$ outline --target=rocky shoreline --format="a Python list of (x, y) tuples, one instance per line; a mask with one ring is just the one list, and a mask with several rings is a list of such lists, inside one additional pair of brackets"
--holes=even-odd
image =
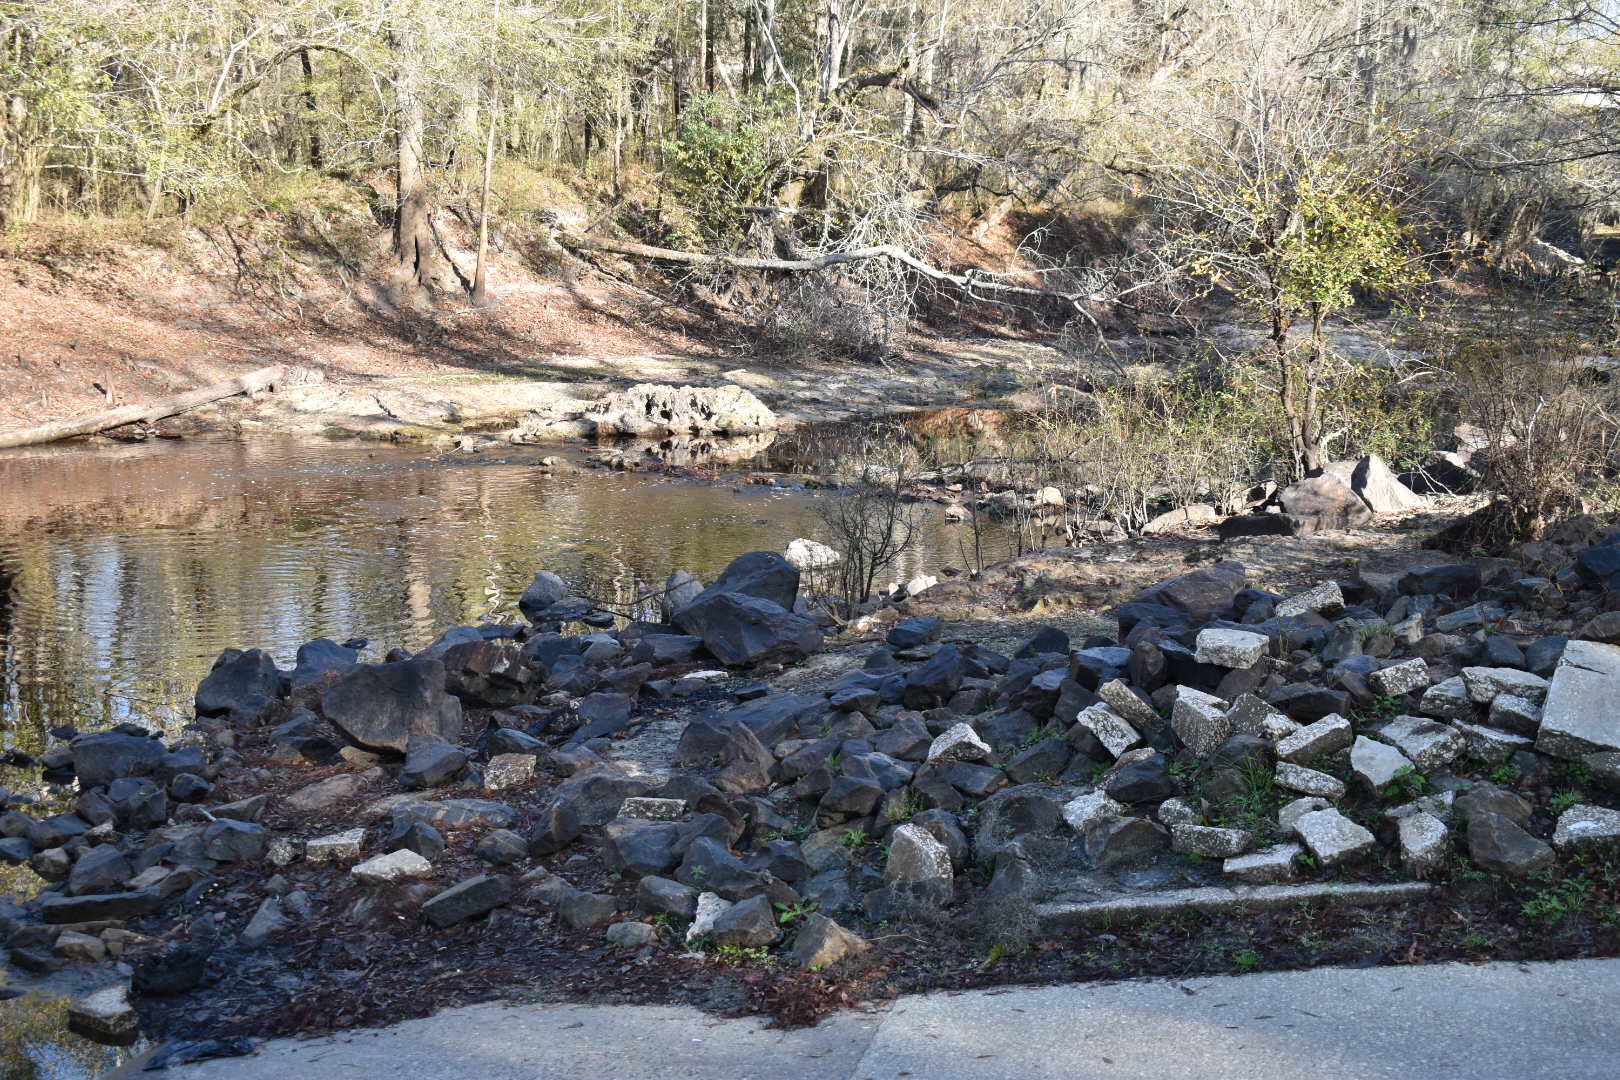
[[(659, 621), (624, 623), (541, 571), (520, 603), (527, 624), (455, 627), (422, 651), (361, 663), (362, 642), (310, 641), (287, 671), (261, 650), (226, 651), (196, 693), (196, 722), (168, 739), (132, 723), (93, 733), (62, 732), (36, 765), (57, 795), (36, 805), (14, 796), (0, 818), (0, 857), (45, 879), (30, 903), (0, 902), (9, 961), (27, 971), (101, 964), (114, 984), (74, 1005), (75, 1026), (97, 1038), (234, 1036), (348, 1028), (487, 997), (694, 1001), (721, 1012), (762, 1011), (801, 1023), (838, 1004), (908, 988), (1234, 968), (1402, 956), (1365, 935), (1416, 933), (1405, 961), (1442, 955), (1614, 954), (1620, 943), (1620, 535), (1577, 522), (1506, 559), (1368, 559), (1352, 572), (1287, 595), (1251, 586), (1244, 565), (1227, 559), (1176, 576), (1109, 609), (1109, 630), (1078, 638), (1051, 626), (1004, 650), (976, 640), (951, 619), (998, 609), (1044, 554), (916, 591), (841, 629), (800, 595), (800, 570), (776, 552), (743, 555), (709, 586), (677, 573), (656, 599)], [(1503, 941), (1516, 923), (1541, 940)], [(1373, 923), (1338, 914), (1372, 906)]]

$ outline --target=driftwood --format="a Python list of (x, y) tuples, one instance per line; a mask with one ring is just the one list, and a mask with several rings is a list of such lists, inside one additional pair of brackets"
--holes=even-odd
[(1062, 300), (1071, 304), (1105, 301), (1109, 296), (1088, 291), (1067, 291), (1043, 289), (1021, 285), (976, 273), (954, 274), (930, 265), (896, 245), (879, 245), (826, 254), (811, 258), (785, 259), (707, 254), (558, 231), (555, 238), (564, 247), (580, 251), (598, 251), (688, 265), (723, 265), (743, 269), (791, 272), (806, 272), (826, 270), (842, 265), (877, 259), (889, 259), (900, 263), (931, 280), (951, 285), (970, 295), (983, 293)]
[(279, 386), (314, 381), (319, 375), (296, 367), (277, 365), (256, 370), (235, 378), (148, 403), (124, 406), (88, 415), (7, 433), (0, 433), (0, 448), (22, 447), (93, 434), (134, 423), (149, 423), (233, 396), (271, 391)]

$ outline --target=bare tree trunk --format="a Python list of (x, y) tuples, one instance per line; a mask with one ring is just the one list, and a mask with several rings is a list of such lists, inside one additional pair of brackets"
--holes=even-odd
[(306, 128), (306, 144), (308, 163), (311, 168), (317, 171), (324, 171), (324, 153), (319, 131), (318, 104), (314, 88), (314, 76), (311, 56), (307, 48), (299, 51), (303, 79), (302, 90)]
[(820, 68), (820, 100), (824, 103), (830, 101), (842, 78), (842, 63), (849, 32), (843, 0), (826, 0), (825, 13), (825, 43)]
[(489, 220), (489, 211), (496, 136), (498, 100), (498, 81), (492, 77), (484, 156), (479, 213), (479, 228), (477, 253), (473, 283), (471, 291), (471, 302), (477, 306), (484, 306), (488, 301), (486, 272), (487, 267)]
[(425, 110), (414, 59), (416, 45), (408, 31), (390, 33), (390, 44), (396, 56), (395, 89), (397, 156), (397, 207), (395, 227), (396, 272), (395, 277), (396, 302), (405, 307), (432, 300), (443, 280), (431, 224), (432, 205), (423, 160), (425, 129)]
[(1278, 370), (1281, 401), (1288, 430), (1295, 480), (1305, 476), (1305, 456), (1304, 433), (1301, 421), (1295, 366), (1291, 360), (1287, 342), (1288, 321), (1279, 304), (1274, 304), (1270, 313), (1270, 338)]
[(1319, 399), (1323, 372), (1325, 368), (1325, 351), (1323, 327), (1324, 311), (1321, 305), (1311, 305), (1312, 339), (1310, 360), (1303, 374), (1305, 401), (1302, 417), (1302, 447), (1306, 474), (1318, 473), (1322, 467), (1322, 457), (1318, 424)]
[[(493, 51), (490, 59), (488, 111), (479, 212), (478, 243), (474, 276), (469, 298), (474, 305), (482, 307), (488, 302), (487, 275), (489, 212), (499, 104), (500, 81)], [(496, 21), (500, 19), (500, 5), (496, 5)]]

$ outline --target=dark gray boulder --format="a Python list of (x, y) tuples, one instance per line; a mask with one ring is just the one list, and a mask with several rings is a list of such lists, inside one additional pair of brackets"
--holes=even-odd
[(106, 804), (116, 824), (122, 829), (143, 830), (160, 826), (167, 821), (169, 812), (166, 792), (150, 779), (143, 777), (125, 777), (112, 782), (106, 790)]
[(1364, 501), (1347, 485), (1333, 476), (1323, 475), (1299, 481), (1282, 489), (1277, 496), (1284, 512), (1292, 521), (1295, 535), (1307, 535), (1321, 531), (1345, 529), (1370, 522), (1374, 515)]
[(886, 643), (898, 649), (909, 649), (938, 640), (943, 628), (942, 620), (931, 617), (917, 617), (900, 622), (890, 629), (886, 636)]
[(250, 823), (230, 820), (219, 820), (208, 825), (202, 836), (202, 854), (207, 858), (220, 862), (245, 862), (258, 860), (264, 856), (268, 848), (271, 835), (269, 830), (262, 826)]
[(905, 683), (904, 703), (908, 709), (929, 709), (945, 704), (959, 689), (966, 674), (966, 665), (961, 653), (953, 646), (947, 645), (940, 648), (934, 656), (909, 674)]
[(519, 599), (519, 611), (532, 622), (539, 621), (545, 612), (567, 598), (569, 593), (566, 583), (557, 575), (548, 571), (539, 571)]
[(801, 572), (780, 553), (762, 551), (744, 554), (733, 560), (725, 569), (717, 580), (685, 608), (675, 612), (672, 622), (689, 633), (696, 632), (685, 625), (687, 611), (694, 605), (706, 598), (721, 594), (732, 594), (752, 597), (768, 601), (789, 611), (793, 610), (798, 594)]
[(632, 658), (639, 662), (646, 662), (661, 666), (666, 666), (691, 662), (703, 645), (702, 638), (693, 635), (654, 633), (640, 637), (632, 649)]
[[(1224, 561), (1170, 579), (1137, 595), (1132, 602), (1156, 605), (1182, 613), (1198, 620), (1207, 620), (1234, 607), (1235, 598), (1246, 584), (1246, 570), (1242, 564), (1234, 561)], [(1122, 626), (1122, 633), (1129, 632)]]
[(815, 622), (769, 600), (745, 594), (729, 592), (715, 593), (711, 590), (681, 612), (677, 619), (683, 630), (702, 639), (705, 647), (718, 661), (729, 666), (747, 666), (770, 660), (789, 662), (801, 659), (819, 650), (823, 641), (822, 631)]
[(727, 899), (738, 899), (756, 892), (764, 886), (765, 874), (748, 869), (740, 858), (728, 850), (720, 841), (708, 836), (700, 836), (692, 841), (675, 875), (678, 881), (701, 891), (712, 891)]
[(578, 702), (579, 727), (570, 741), (576, 745), (590, 739), (617, 734), (629, 724), (635, 705), (633, 698), (626, 694), (614, 692), (591, 693)]
[(1494, 813), (1478, 813), (1467, 819), (1467, 837), (1471, 859), (1483, 868), (1516, 877), (1520, 877), (1551, 867), (1555, 860), (1553, 849), (1502, 815)]
[(441, 658), (445, 671), (445, 689), (469, 707), (505, 708), (533, 700), (539, 673), (524, 660), (522, 647), (511, 641), (481, 640), (458, 643), (445, 650)]
[(82, 854), (75, 863), (67, 881), (68, 895), (102, 894), (116, 892), (132, 877), (134, 872), (127, 857), (115, 844), (101, 844)]
[(1176, 786), (1170, 771), (1168, 759), (1162, 754), (1154, 754), (1122, 765), (1106, 778), (1102, 786), (1109, 796), (1119, 801), (1134, 804), (1159, 802), (1176, 795)]
[(773, 755), (746, 724), (734, 724), (721, 751), (721, 757), (725, 764), (713, 781), (715, 787), (724, 794), (736, 796), (766, 792), (771, 786), (771, 771), (776, 762)]
[(383, 852), (409, 850), (431, 861), (442, 855), (446, 845), (443, 835), (428, 822), (413, 820), (401, 820), (393, 824), (383, 843)]
[(773, 944), (782, 937), (769, 897), (761, 894), (735, 904), (716, 919), (712, 935), (716, 944), (748, 947), (763, 947)]
[(367, 749), (406, 752), (414, 735), (455, 743), (460, 740), (463, 718), (461, 703), (445, 690), (445, 666), (439, 659), (427, 658), (392, 663), (358, 665), (339, 678), (321, 697), (322, 713), (352, 742)]
[(324, 638), (319, 638), (301, 645), (296, 654), (294, 667), (288, 678), (291, 688), (296, 691), (318, 682), (332, 673), (344, 671), (358, 663), (359, 651)]
[(513, 891), (511, 880), (503, 875), (480, 875), (460, 882), (428, 900), (421, 908), (423, 918), (433, 927), (442, 929), (463, 921), (484, 915), (510, 901)]
[(142, 735), (130, 734), (116, 730), (77, 736), (69, 744), (74, 771), (82, 788), (101, 786), (121, 777), (154, 775), (160, 771), (165, 757), (164, 747), (159, 740)]
[(637, 896), (637, 910), (650, 915), (664, 914), (688, 922), (695, 916), (698, 896), (698, 890), (668, 878), (656, 876), (646, 876), (639, 882)]
[(259, 648), (244, 651), (227, 650), (217, 659), (210, 673), (199, 686), (195, 695), (195, 707), (198, 714), (205, 717), (226, 716), (241, 720), (255, 720), (284, 695), (284, 679), (271, 656)]
[(1169, 833), (1164, 828), (1143, 818), (1117, 818), (1096, 823), (1088, 828), (1085, 835), (1085, 847), (1088, 855), (1099, 869), (1109, 870), (1136, 865), (1149, 861), (1169, 846)]
[(625, 799), (647, 794), (651, 786), (644, 781), (631, 778), (615, 766), (604, 764), (588, 767), (559, 784), (537, 818), (529, 837), (531, 852), (536, 855), (550, 854), (562, 849), (580, 836), (585, 828), (603, 825), (614, 818)]
[(604, 862), (610, 870), (630, 873), (640, 877), (663, 875), (673, 870), (680, 860), (675, 850), (680, 828), (674, 823), (621, 818), (610, 822), (602, 829), (601, 850)]
[(400, 784), (409, 789), (423, 789), (437, 787), (450, 782), (464, 772), (468, 765), (467, 755), (461, 748), (435, 740), (420, 740), (410, 748), (398, 777)]
[(496, 829), (484, 835), (473, 845), (473, 853), (480, 858), (495, 865), (506, 865), (520, 861), (528, 856), (528, 846), (525, 838), (507, 829)]
[(725, 730), (736, 724), (747, 726), (765, 746), (773, 746), (790, 737), (804, 725), (819, 718), (826, 709), (826, 700), (817, 694), (780, 693), (760, 697), (720, 714), (715, 720)]
[(1412, 596), (1429, 595), (1443, 595), (1458, 599), (1465, 599), (1474, 595), (1481, 588), (1482, 576), (1479, 567), (1473, 564), (1445, 564), (1433, 566), (1411, 568), (1396, 581), (1396, 589), (1400, 594)]
[(136, 892), (50, 897), (40, 902), (41, 918), (45, 923), (55, 925), (110, 920), (124, 920), (136, 918), (156, 912), (162, 903), (162, 895), (156, 890), (142, 890)]
[(40, 819), (27, 819), (25, 837), (36, 850), (45, 850), (63, 846), (88, 831), (88, 824), (76, 814), (59, 814)]

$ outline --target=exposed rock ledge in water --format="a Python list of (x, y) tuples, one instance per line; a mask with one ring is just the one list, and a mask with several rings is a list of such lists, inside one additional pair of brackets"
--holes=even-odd
[(695, 436), (751, 436), (776, 430), (779, 420), (751, 391), (734, 385), (707, 387), (638, 384), (591, 403), (559, 399), (548, 408), (532, 410), (506, 436), (512, 442), (542, 441), (562, 436), (610, 438), (687, 438)]

